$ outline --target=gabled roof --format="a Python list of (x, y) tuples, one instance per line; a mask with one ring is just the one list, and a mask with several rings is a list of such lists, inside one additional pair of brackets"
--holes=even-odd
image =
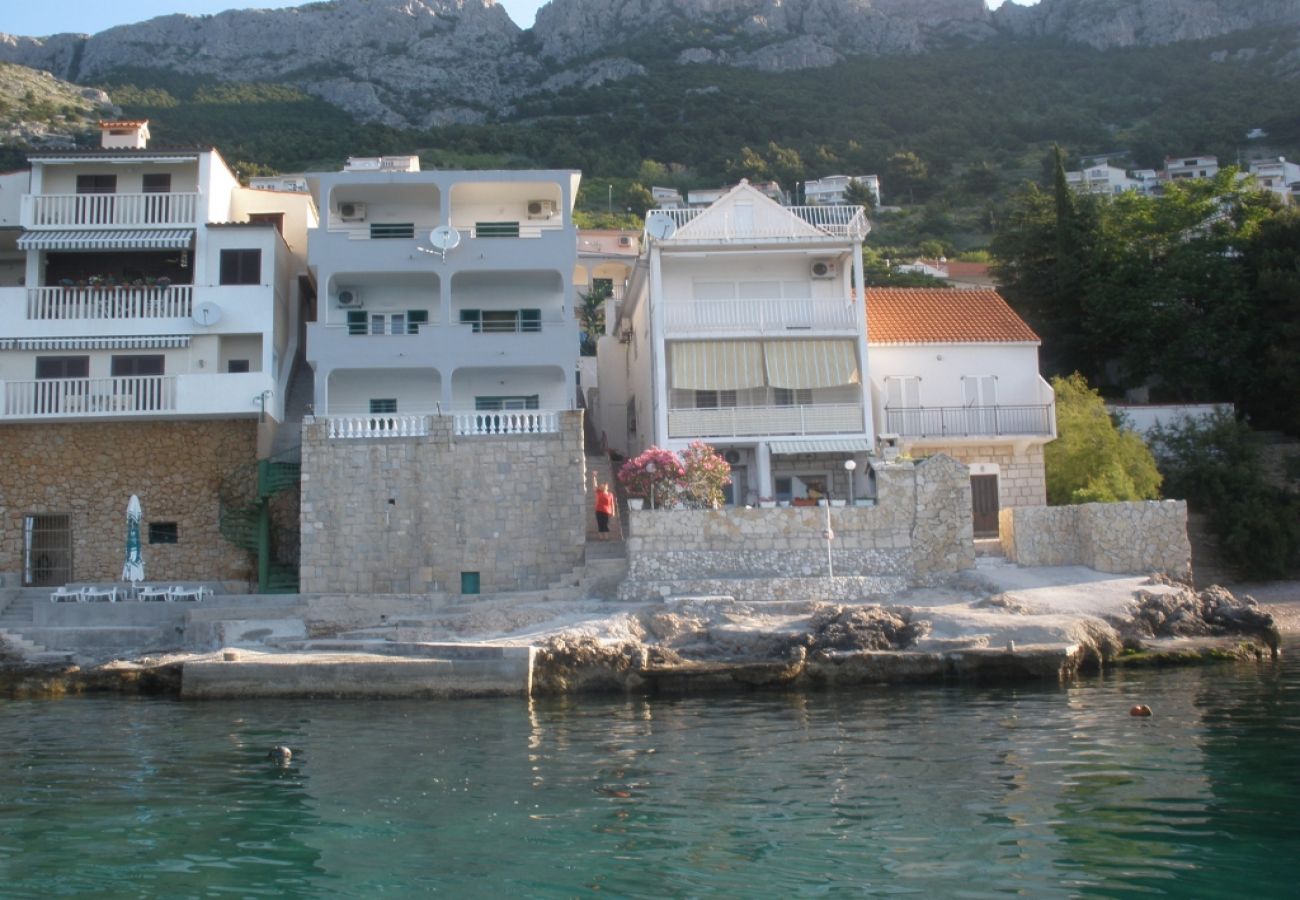
[(1040, 339), (996, 291), (911, 288), (867, 288), (866, 299), (868, 344), (979, 343), (1039, 343)]
[[(774, 234), (791, 237), (824, 238), (824, 233), (763, 193), (743, 178), (737, 185), (678, 229), (673, 238), (683, 240), (725, 234), (737, 239), (770, 237)], [(748, 217), (739, 220), (734, 216), (737, 204), (749, 204)]]

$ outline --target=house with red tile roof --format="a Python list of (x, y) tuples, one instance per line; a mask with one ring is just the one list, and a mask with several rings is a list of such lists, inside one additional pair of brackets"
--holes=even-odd
[(872, 416), (885, 446), (914, 457), (942, 452), (971, 467), (976, 535), (996, 535), (999, 508), (1046, 504), (1043, 446), (1055, 437), (1054, 392), (1038, 372), (1039, 338), (995, 290), (868, 288), (866, 302), (866, 320)]

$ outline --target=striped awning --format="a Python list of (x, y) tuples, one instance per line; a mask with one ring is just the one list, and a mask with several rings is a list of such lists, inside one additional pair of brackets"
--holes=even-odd
[(779, 455), (814, 454), (819, 453), (868, 453), (873, 449), (869, 440), (865, 438), (835, 438), (821, 440), (811, 439), (771, 442), (769, 446), (772, 454)]
[(672, 387), (676, 389), (699, 390), (739, 390), (762, 387), (764, 383), (763, 350), (761, 343), (736, 341), (689, 341), (672, 343), (671, 348), (671, 365)]
[(20, 250), (119, 250), (142, 249), (186, 249), (191, 246), (195, 233), (193, 229), (115, 229), (90, 231), (86, 230), (64, 231), (27, 232), (18, 239), (17, 245)]
[(825, 340), (770, 341), (764, 342), (767, 382), (772, 387), (790, 389), (806, 389), (836, 387), (860, 382), (854, 341), (843, 339)]
[(190, 335), (147, 335), (141, 336), (30, 338), (0, 338), (0, 350), (23, 350), (46, 351), (136, 349), (173, 349), (190, 347)]

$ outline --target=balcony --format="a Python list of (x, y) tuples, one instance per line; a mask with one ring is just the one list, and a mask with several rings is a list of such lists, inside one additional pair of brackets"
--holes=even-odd
[(883, 431), (911, 439), (947, 439), (981, 437), (1049, 437), (1054, 434), (1053, 423), (1053, 405), (1015, 405), (936, 407), (920, 407), (904, 409), (885, 409)]
[(115, 193), (111, 194), (39, 194), (23, 196), (22, 222), (25, 228), (113, 228), (155, 226), (176, 226), (195, 227), (198, 223), (199, 193)]
[(864, 209), (855, 205), (837, 206), (798, 206), (784, 207), (789, 216), (773, 215), (758, 219), (751, 215), (742, 220), (728, 215), (710, 214), (707, 223), (693, 223), (706, 209), (657, 209), (652, 215), (670, 219), (679, 230), (691, 226), (685, 234), (673, 234), (669, 241), (706, 241), (739, 239), (816, 241), (819, 237), (830, 241), (859, 240), (865, 237), (870, 228)]
[(857, 404), (828, 404), (818, 405), (669, 409), (668, 430), (670, 438), (756, 437), (774, 435), (850, 434), (864, 432), (863, 408)]
[(274, 392), (274, 381), (269, 373), (252, 372), (27, 380), (1, 382), (3, 397), (0, 420), (59, 420), (164, 417), (250, 417), (258, 415), (264, 401)]
[(697, 334), (761, 335), (785, 334), (790, 331), (819, 331), (848, 330), (856, 333), (858, 325), (853, 304), (844, 298), (789, 299), (706, 300), (669, 299), (664, 305), (666, 334), (670, 336)]
[[(508, 410), (504, 411), (479, 411), (454, 413), (451, 417), (455, 436), (508, 436), (559, 433), (561, 412), (552, 410)], [(332, 415), (327, 417), (327, 434), (330, 439), (366, 439), (424, 437), (430, 433), (431, 415), (394, 413), (345, 416)]]
[(27, 289), (27, 320), (96, 320), (188, 318), (192, 315), (193, 285), (178, 285), (165, 287), (152, 286), (76, 287), (40, 287)]

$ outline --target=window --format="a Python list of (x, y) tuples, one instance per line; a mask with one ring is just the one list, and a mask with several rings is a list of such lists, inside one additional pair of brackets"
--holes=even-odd
[(153, 544), (178, 544), (178, 522), (149, 522), (148, 527), (148, 543)]
[(737, 407), (737, 390), (695, 390), (694, 395), (695, 408), (700, 409), (733, 408)]
[(592, 290), (593, 294), (609, 297), (613, 294), (614, 284), (613, 279), (607, 278), (592, 278)]
[(407, 322), (407, 334), (418, 334), (422, 325), (428, 324), (429, 318), (429, 314), (427, 310), (408, 310), (406, 314)]
[(116, 192), (116, 175), (110, 174), (93, 174), (91, 175), (78, 175), (76, 179), (76, 194), (111, 194)]
[(773, 388), (775, 406), (809, 406), (813, 404), (812, 389), (799, 389)]
[(920, 376), (889, 376), (884, 379), (885, 385), (885, 430), (890, 433), (905, 435), (916, 435), (924, 433), (923, 413), (919, 397)]
[(163, 355), (128, 355), (126, 356), (112, 356), (111, 361), (111, 376), (116, 377), (149, 376), (164, 375), (165, 359)]
[(347, 326), (349, 335), (364, 335), (368, 333), (368, 319), (367, 314), (363, 311), (354, 311), (347, 312)]
[(40, 379), (83, 378), (89, 377), (89, 356), (51, 356), (49, 357), (37, 357), (36, 361), (35, 378)]
[(261, 283), (261, 249), (220, 250), (220, 285), (257, 285)]
[(472, 333), (515, 333), (519, 332), (534, 333), (541, 331), (541, 322), (540, 309), (504, 310), (488, 310), (466, 309), (460, 311), (460, 323), (472, 325)]
[(371, 313), (370, 318), (370, 333), (376, 335), (391, 334), (398, 335), (407, 334), (406, 317), (404, 312), (395, 312), (391, 313)]
[(227, 373), (246, 373), (250, 372), (250, 361), (247, 359), (232, 359), (227, 361)]
[(475, 398), (475, 411), (528, 410), (534, 410), (539, 408), (539, 395), (521, 396), (481, 396)]
[(373, 398), (369, 400), (369, 413), (373, 415), (384, 414), (392, 414), (397, 412), (397, 402), (396, 398)]
[(476, 222), (474, 234), (479, 238), (518, 238), (520, 231), (519, 221), (506, 221), (504, 222)]
[(414, 223), (370, 223), (370, 239), (393, 239), (414, 238)]
[(142, 178), (142, 193), (169, 193), (171, 190), (171, 173), (156, 173), (154, 174), (145, 174)]

